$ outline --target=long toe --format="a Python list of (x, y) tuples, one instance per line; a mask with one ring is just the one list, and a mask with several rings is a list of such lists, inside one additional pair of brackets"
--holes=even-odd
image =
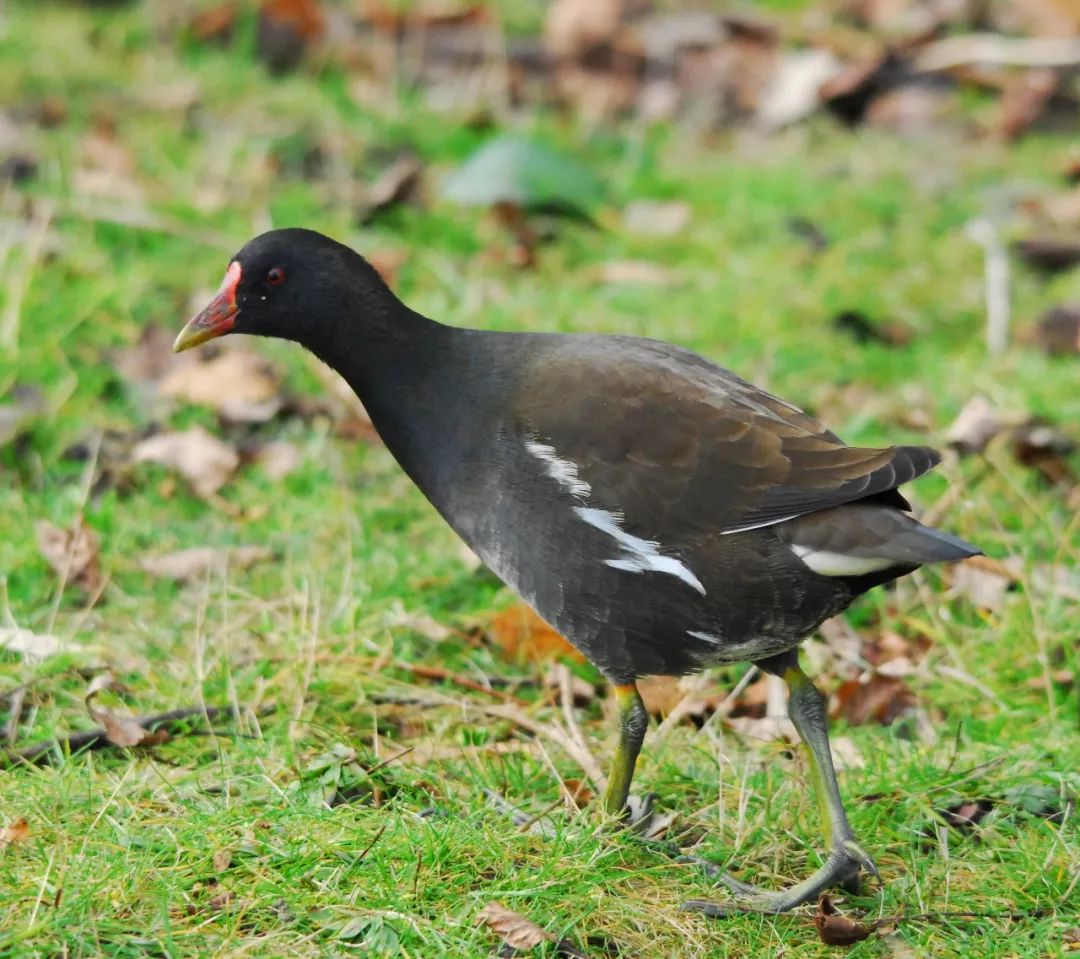
[[(735, 902), (717, 903), (701, 900), (692, 900), (683, 904), (683, 908), (715, 918), (720, 918), (745, 912), (782, 913), (813, 900), (829, 887), (840, 886), (851, 892), (857, 891), (860, 871), (864, 870), (880, 880), (880, 873), (870, 856), (853, 840), (846, 840), (833, 847), (826, 863), (805, 880), (785, 890), (772, 892), (744, 883), (716, 868), (715, 878), (729, 889), (735, 897)], [(683, 857), (683, 860), (694, 861), (693, 857)]]

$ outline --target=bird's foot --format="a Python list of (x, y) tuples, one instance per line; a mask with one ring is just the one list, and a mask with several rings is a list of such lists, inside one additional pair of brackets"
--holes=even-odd
[[(757, 912), (773, 914), (782, 913), (815, 899), (825, 890), (834, 886), (840, 886), (849, 892), (857, 892), (860, 871), (864, 871), (881, 881), (880, 874), (874, 861), (852, 838), (836, 842), (826, 862), (808, 878), (786, 890), (770, 891), (744, 883), (721, 871), (712, 863), (706, 872), (729, 888), (737, 901), (729, 903), (717, 903), (701, 900), (692, 900), (683, 904), (683, 908), (715, 918), (750, 912)], [(690, 861), (706, 862), (695, 857), (684, 857)]]

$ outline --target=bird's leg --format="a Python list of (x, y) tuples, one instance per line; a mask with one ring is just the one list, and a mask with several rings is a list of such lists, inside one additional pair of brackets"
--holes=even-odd
[(635, 683), (615, 685), (613, 689), (619, 709), (618, 723), (619, 735), (618, 743), (610, 769), (604, 799), (605, 812), (614, 816), (623, 816), (626, 809), (636, 761), (643, 742), (648, 723), (648, 715)]
[(843, 807), (829, 746), (825, 698), (799, 666), (797, 649), (757, 663), (764, 671), (783, 677), (789, 689), (789, 715), (805, 746), (829, 852), (827, 862), (805, 880), (781, 892), (767, 892), (750, 886), (740, 890), (728, 885), (743, 902), (732, 908), (704, 902), (690, 902), (685, 906), (716, 916), (745, 909), (777, 913), (786, 911), (815, 898), (825, 889), (838, 884), (848, 887), (857, 883), (860, 867), (880, 879), (875, 863), (856, 842)]

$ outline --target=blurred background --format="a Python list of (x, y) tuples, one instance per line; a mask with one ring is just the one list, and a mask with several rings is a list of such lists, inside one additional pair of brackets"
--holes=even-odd
[[(807, 645), (807, 659), (830, 696), (854, 827), (890, 879), (885, 910), (1026, 911), (1032, 955), (1056, 954), (1080, 939), (1058, 907), (1075, 893), (1080, 543), (1080, 4), (1076, 0), (13, 0), (0, 7), (0, 889), (18, 948), (65, 955), (490, 955), (502, 926), (476, 912), (500, 898), (593, 955), (718, 955), (722, 949), (824, 948), (808, 923), (687, 924), (679, 900), (713, 892), (688, 869), (621, 848), (572, 824), (597, 784), (558, 745), (573, 701), (590, 749), (607, 756), (609, 702), (598, 676), (477, 564), (391, 461), (355, 398), (313, 358), (281, 342), (218, 341), (191, 355), (173, 356), (178, 328), (215, 290), (232, 254), (269, 227), (305, 225), (362, 251), (412, 308), (451, 325), (663, 337), (694, 349), (823, 418), (851, 444), (925, 443), (948, 451), (942, 468), (912, 488), (918, 511), (988, 555), (876, 591)], [(702, 680), (650, 682), (651, 732), (640, 781), (763, 882), (785, 882), (817, 835), (785, 729), (765, 684), (743, 665)], [(995, 955), (986, 926), (905, 928), (861, 955)], [(486, 814), (485, 789), (562, 818), (562, 838), (541, 840)], [(155, 733), (148, 718), (179, 711), (191, 718)]]

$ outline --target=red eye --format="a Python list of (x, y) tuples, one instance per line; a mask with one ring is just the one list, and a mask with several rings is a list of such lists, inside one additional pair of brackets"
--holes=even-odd
[(266, 282), (272, 286), (279, 286), (285, 281), (285, 274), (283, 269), (279, 267), (274, 267), (269, 270), (266, 276)]

